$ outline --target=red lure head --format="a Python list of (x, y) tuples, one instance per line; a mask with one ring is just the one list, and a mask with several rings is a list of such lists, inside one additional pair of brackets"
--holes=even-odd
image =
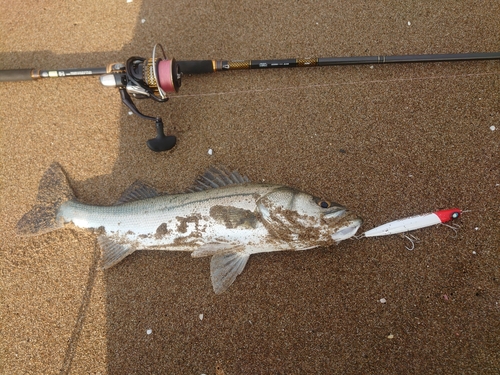
[(463, 211), (457, 208), (453, 208), (451, 209), (441, 210), (434, 213), (438, 216), (442, 223), (444, 223), (460, 217)]

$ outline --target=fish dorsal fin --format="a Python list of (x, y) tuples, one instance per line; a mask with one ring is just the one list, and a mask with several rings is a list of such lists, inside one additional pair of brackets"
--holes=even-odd
[(151, 198), (157, 197), (160, 195), (156, 189), (145, 183), (141, 181), (136, 181), (127, 189), (124, 192), (119, 199), (114, 205), (120, 205), (129, 202)]
[(218, 166), (209, 168), (204, 174), (197, 178), (193, 185), (186, 192), (194, 192), (223, 187), (234, 184), (241, 184), (250, 182), (250, 180), (245, 176), (240, 175), (237, 171), (230, 171), (226, 168), (222, 166)]
[(217, 294), (224, 292), (235, 280), (238, 275), (242, 272), (249, 258), (250, 254), (243, 252), (230, 252), (228, 253), (216, 254), (212, 257), (210, 266), (211, 278), (214, 292)]

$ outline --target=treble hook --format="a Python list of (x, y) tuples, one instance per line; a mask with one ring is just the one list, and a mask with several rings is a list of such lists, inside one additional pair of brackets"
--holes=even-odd
[(415, 246), (415, 242), (421, 241), (417, 237), (411, 234), (402, 234), (403, 238), (407, 239), (411, 244), (411, 248), (405, 246), (406, 249), (410, 251), (414, 250)]
[(441, 224), (449, 228), (454, 231), (455, 235), (451, 238), (457, 238), (458, 234), (458, 229), (462, 228), (461, 227), (461, 226), (455, 223), (456, 224), (451, 225), (443, 223)]

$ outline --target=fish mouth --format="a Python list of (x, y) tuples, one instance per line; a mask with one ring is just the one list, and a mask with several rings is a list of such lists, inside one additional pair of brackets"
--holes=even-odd
[(346, 209), (339, 209), (341, 210), (336, 210), (325, 214), (324, 213), (323, 218), (329, 220), (327, 219), (332, 219), (337, 218), (342, 216), (346, 213)]
[(355, 234), (359, 228), (362, 224), (362, 219), (357, 218), (352, 220), (346, 225), (340, 228), (334, 233), (331, 235), (332, 239), (338, 242), (349, 238), (355, 235)]

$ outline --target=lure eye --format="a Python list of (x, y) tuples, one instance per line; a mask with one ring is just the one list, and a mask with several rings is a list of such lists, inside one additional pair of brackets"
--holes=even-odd
[(458, 218), (460, 215), (460, 213), (458, 212), (454, 212), (453, 214), (452, 212), (451, 218), (454, 219)]

